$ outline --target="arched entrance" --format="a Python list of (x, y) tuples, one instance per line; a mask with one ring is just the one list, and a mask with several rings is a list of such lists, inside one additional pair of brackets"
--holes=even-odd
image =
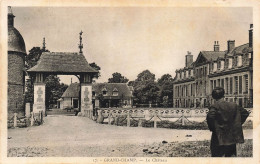
[(49, 75), (74, 75), (78, 77), (80, 83), (79, 102), (78, 107), (79, 105), (79, 110), (83, 116), (88, 115), (86, 114), (92, 113), (93, 109), (92, 102), (92, 80), (94, 76), (99, 72), (90, 66), (82, 53), (78, 53), (56, 52), (44, 52), (36, 65), (27, 71), (31, 76), (33, 81), (34, 89), (34, 96), (33, 113), (37, 113), (42, 110), (45, 114), (46, 107), (45, 102), (45, 78)]

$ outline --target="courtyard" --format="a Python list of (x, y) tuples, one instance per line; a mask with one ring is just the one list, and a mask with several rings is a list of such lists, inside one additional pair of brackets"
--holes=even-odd
[[(8, 156), (46, 156), (91, 157), (103, 156), (126, 157), (164, 156), (180, 156), (177, 154), (172, 154), (173, 147), (177, 145), (182, 146), (188, 143), (188, 145), (194, 145), (194, 147), (189, 146), (191, 150), (195, 150), (196, 145), (203, 146), (208, 148), (211, 134), (208, 130), (185, 130), (156, 128), (130, 127), (109, 125), (105, 124), (98, 124), (86, 117), (78, 117), (71, 114), (65, 115), (49, 115), (44, 118), (44, 122), (42, 125), (25, 128), (8, 129)], [(252, 129), (245, 129), (244, 134), (246, 141), (253, 139), (253, 133)]]

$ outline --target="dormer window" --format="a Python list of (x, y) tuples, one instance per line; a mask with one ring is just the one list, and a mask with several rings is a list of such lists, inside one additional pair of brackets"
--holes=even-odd
[(114, 88), (113, 91), (112, 95), (114, 96), (118, 96), (118, 92), (117, 88)]
[(107, 89), (105, 88), (103, 88), (102, 91), (103, 96), (106, 96), (107, 94)]
[(217, 62), (214, 62), (213, 67), (213, 72), (216, 72), (217, 70)]
[(224, 60), (221, 60), (220, 63), (220, 70), (223, 70), (224, 68)]
[(228, 60), (228, 68), (231, 69), (232, 67), (233, 60), (234, 59), (230, 58)]
[(240, 56), (237, 56), (237, 66), (242, 66), (242, 55), (238, 55)]
[(177, 72), (177, 79), (180, 79), (180, 74), (181, 73)]

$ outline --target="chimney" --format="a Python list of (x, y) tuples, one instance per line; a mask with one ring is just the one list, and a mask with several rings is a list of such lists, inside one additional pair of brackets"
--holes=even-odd
[(187, 51), (187, 55), (185, 56), (186, 58), (185, 67), (189, 67), (192, 63), (193, 61), (193, 55), (191, 55), (191, 52)]
[(249, 37), (249, 47), (253, 47), (253, 24), (250, 24)]
[(218, 41), (215, 41), (214, 44), (214, 51), (219, 51), (219, 46)]
[(8, 6), (8, 26), (14, 26), (14, 17), (15, 17), (12, 12), (11, 6)]
[(235, 47), (235, 40), (228, 40), (227, 43), (228, 53), (230, 53)]

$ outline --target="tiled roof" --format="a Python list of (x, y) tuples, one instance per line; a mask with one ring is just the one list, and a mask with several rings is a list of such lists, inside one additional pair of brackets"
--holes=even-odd
[(23, 38), (19, 31), (15, 28), (11, 26), (8, 26), (8, 51), (12, 51), (21, 52), (25, 54), (26, 54), (26, 52), (25, 43)]
[(234, 48), (231, 52), (226, 55), (231, 56), (233, 56), (236, 52), (236, 54), (240, 54), (244, 53), (251, 50), (249, 50), (250, 48), (249, 47), (249, 43), (247, 43), (242, 45), (241, 45)]
[(93, 88), (91, 89), (95, 92), (95, 96), (96, 95), (102, 94), (102, 91), (105, 87), (107, 91), (106, 97), (107, 96), (112, 96), (113, 94), (113, 90), (116, 89), (118, 90), (118, 97), (123, 97), (121, 96), (128, 97), (132, 97), (132, 95), (129, 86), (125, 83), (95, 83), (97, 84), (93, 84)]
[(38, 61), (37, 65), (36, 65), (27, 71), (30, 72), (46, 72), (65, 73), (69, 74), (80, 73), (97, 73), (98, 71), (91, 67), (86, 60), (83, 54), (74, 53), (66, 52), (44, 52), (41, 56), (39, 61)]
[(72, 83), (66, 90), (63, 94), (62, 97), (65, 98), (69, 98), (67, 97), (71, 98), (70, 97), (76, 98), (79, 97), (79, 92), (80, 88), (79, 83)]
[(201, 51), (202, 55), (209, 61), (212, 61), (210, 60), (214, 61), (218, 59), (220, 56), (220, 58), (224, 58), (225, 56), (225, 51)]
[[(95, 95), (98, 95), (103, 93), (103, 90), (106, 90), (107, 92), (105, 97), (117, 97), (121, 98), (122, 96), (127, 97), (132, 97), (132, 94), (130, 90), (131, 88), (124, 83), (96, 83), (92, 85), (92, 91), (95, 92)], [(79, 89), (80, 91), (79, 83), (72, 83), (63, 94), (62, 97), (75, 97), (75, 98), (79, 96)], [(113, 91), (114, 91), (117, 90), (118, 92), (118, 96), (113, 96)]]

